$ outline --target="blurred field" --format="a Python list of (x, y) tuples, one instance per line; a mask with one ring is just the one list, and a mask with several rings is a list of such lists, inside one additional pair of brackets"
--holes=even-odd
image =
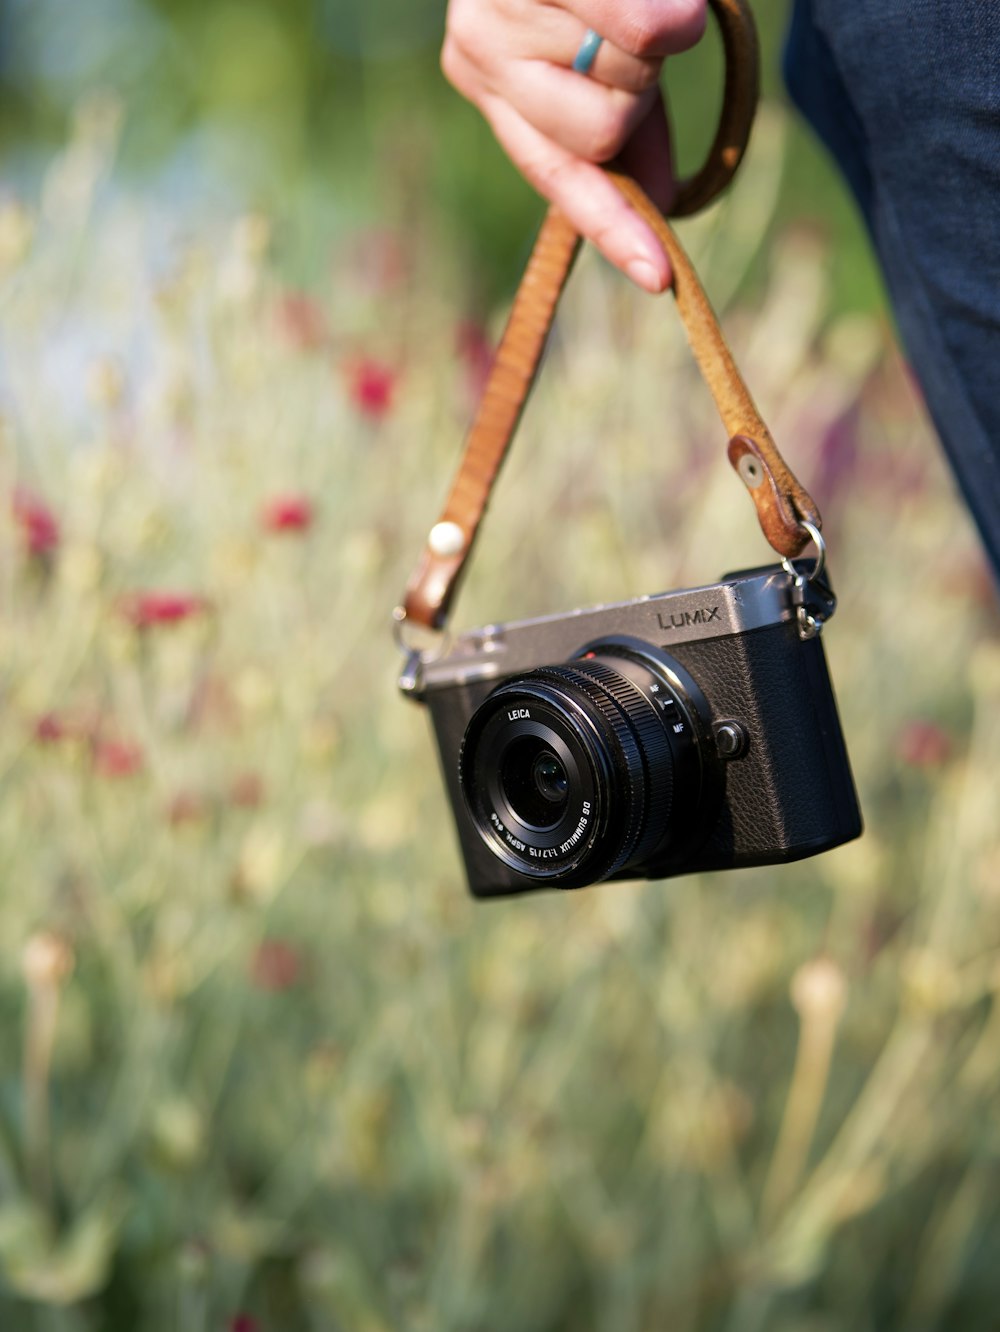
[[(799, 866), (477, 906), (467, 901), (424, 716), (397, 698), (388, 618), (444, 489), (503, 308), (484, 323), (466, 316), (488, 302), (439, 225), (439, 201), (395, 180), (378, 229), (319, 189), (261, 211), (144, 188), (114, 164), (127, 121), (114, 95), (79, 102), (66, 142), (9, 181), (0, 210), (0, 599), (0, 866), (0, 1327), (18, 1332), (695, 1332), (823, 1332), (994, 1327), (999, 1264), (1000, 888), (996, 756), (1000, 743), (1000, 649), (996, 598), (905, 371), (869, 298), (844, 304), (828, 230), (787, 220), (788, 124), (768, 107), (732, 198), (682, 229), (765, 417), (823, 509), (841, 607), (826, 640), (867, 823), (864, 840)], [(580, 265), (458, 612), (467, 625), (687, 585), (769, 558), (668, 299), (642, 299), (588, 254)]]

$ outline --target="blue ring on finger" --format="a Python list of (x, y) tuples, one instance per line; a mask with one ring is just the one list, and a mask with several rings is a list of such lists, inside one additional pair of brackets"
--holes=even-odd
[(589, 74), (604, 38), (593, 29), (588, 29), (577, 53), (572, 63), (572, 68), (575, 72), (585, 75)]

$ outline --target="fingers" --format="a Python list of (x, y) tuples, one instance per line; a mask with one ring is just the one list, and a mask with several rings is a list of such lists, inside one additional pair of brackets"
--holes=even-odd
[(602, 79), (582, 75), (549, 57), (570, 63), (584, 31), (570, 13), (551, 5), (540, 7), (540, 20), (531, 31), (530, 55), (522, 54), (516, 42), (525, 35), (520, 27), (509, 30), (490, 20), (492, 11), (487, 7), (483, 10), (484, 25), (472, 35), (463, 16), (471, 12), (467, 0), (453, 6), (454, 22), (450, 21), (440, 63), (448, 80), (483, 111), (485, 97), (492, 95), (508, 103), (526, 121), (569, 153), (592, 162), (602, 162), (616, 156), (638, 124), (644, 119), (655, 98), (659, 62), (647, 62), (601, 46), (595, 68), (603, 59)]
[(706, 0), (564, 0), (564, 5), (588, 28), (592, 28), (621, 50), (637, 57), (660, 60), (683, 51), (696, 44), (704, 32), (706, 21)]
[[(669, 262), (654, 232), (634, 213), (595, 164), (619, 157), (661, 207), (669, 208), (675, 192), (670, 162), (669, 135), (657, 84), (664, 56), (694, 43), (704, 28), (706, 0), (450, 0), (441, 68), (454, 86), (483, 112), (502, 146), (525, 177), (613, 262), (650, 291), (661, 291), (670, 280)], [(604, 37), (587, 76), (570, 68), (589, 27)]]
[[(663, 63), (660, 58), (646, 58), (630, 55), (605, 38), (601, 44), (587, 76), (591, 81), (628, 92), (639, 94), (655, 86), (658, 82)], [(573, 50), (574, 56), (582, 39), (582, 34)], [(566, 15), (574, 23), (573, 32), (580, 33), (571, 16)]]
[[(531, 12), (521, 13), (523, 2), (514, 1), (516, 8), (506, 32), (499, 22), (491, 22), (489, 14), (469, 3), (454, 4), (449, 22), (449, 33), (470, 60), (484, 68), (501, 69), (512, 57), (548, 63), (570, 72), (573, 60), (587, 31), (587, 26), (574, 13), (558, 4), (534, 4)], [(628, 92), (641, 93), (657, 83), (663, 58), (632, 55), (605, 38), (601, 43), (588, 74), (589, 80)]]
[(563, 212), (577, 231), (596, 246), (605, 257), (641, 287), (656, 294), (666, 289), (672, 279), (669, 262), (653, 230), (632, 210), (600, 167), (574, 156), (540, 133), (503, 100), (489, 95), (480, 106), (498, 141), (528, 181)]
[(490, 81), (486, 87), (478, 86), (477, 71), (461, 53), (456, 53), (446, 67), (451, 80), (481, 107), (484, 94), (497, 96), (514, 108), (520, 116), (546, 137), (574, 156), (593, 162), (605, 162), (617, 155), (636, 127), (645, 116), (657, 94), (653, 86), (641, 93), (631, 93), (595, 82), (575, 72), (547, 62), (530, 60), (512, 60), (505, 64), (502, 81)]

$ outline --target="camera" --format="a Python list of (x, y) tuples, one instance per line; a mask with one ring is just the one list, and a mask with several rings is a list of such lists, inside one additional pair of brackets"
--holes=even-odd
[(821, 640), (803, 607), (804, 574), (789, 563), (728, 575), (713, 585), (465, 632), (437, 660), (428, 660), (403, 687), (429, 709), (472, 894), (484, 899), (542, 889), (575, 888), (607, 880), (670, 877), (686, 873), (781, 863), (820, 853), (860, 835), (861, 817)]

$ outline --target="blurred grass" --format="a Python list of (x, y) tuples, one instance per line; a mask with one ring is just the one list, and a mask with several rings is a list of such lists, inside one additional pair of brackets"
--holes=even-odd
[[(446, 484), (510, 278), (539, 207), (503, 168), (479, 122), (433, 80), (428, 50), (370, 58), (295, 45), (305, 7), (160, 11), (178, 61), (247, 49), (225, 35), (201, 49), (206, 24), (284, 30), (315, 136), (301, 155), (251, 140), (247, 70), (206, 89), (207, 63), (158, 109), (134, 88), (75, 102), (54, 76), (10, 159), (0, 211), (0, 783), (0, 1327), (27, 1332), (273, 1332), (396, 1329), (605, 1332), (993, 1328), (995, 1316), (1000, 847), (994, 774), (1000, 727), (996, 601), (971, 532), (851, 246), (846, 229), (801, 221), (803, 140), (771, 103), (730, 200), (683, 229), (766, 420), (822, 506), (841, 606), (826, 639), (868, 826), (863, 841), (798, 866), (473, 907), (466, 897), (424, 717), (396, 697), (387, 619)], [(583, 256), (457, 617), (466, 625), (697, 583), (768, 557), (668, 301), (644, 300), (588, 254)], [(351, 121), (314, 108), (314, 71), (340, 70), (329, 104), (365, 106)], [(759, 7), (773, 46), (777, 11)]]
[[(299, 224), (295, 257), (316, 279), (320, 240), (337, 221), (381, 218), (394, 210), (400, 225), (433, 201), (432, 226), (464, 259), (468, 304), (481, 316), (509, 294), (518, 276), (542, 206), (503, 156), (480, 116), (444, 83), (438, 69), (445, 0), (245, 0), (207, 4), (189, 0), (96, 0), (82, 8), (72, 0), (6, 0), (0, 49), (0, 141), (15, 160), (24, 158), (26, 144), (58, 144), (74, 104), (94, 86), (113, 89), (129, 110), (119, 161), (122, 169), (146, 189), (229, 204), (248, 199)], [(828, 235), (835, 272), (830, 301), (834, 310), (874, 310), (881, 293), (860, 222), (830, 164), (802, 126), (790, 123), (776, 220), (810, 219)], [(693, 51), (670, 61), (667, 80), (683, 174), (701, 163), (714, 133), (721, 83), (721, 49), (711, 22), (709, 36)], [(764, 97), (781, 105), (780, 50), (786, 16), (786, 0), (757, 0), (754, 9), (761, 36)], [(760, 284), (760, 270), (751, 264), (745, 280)]]

